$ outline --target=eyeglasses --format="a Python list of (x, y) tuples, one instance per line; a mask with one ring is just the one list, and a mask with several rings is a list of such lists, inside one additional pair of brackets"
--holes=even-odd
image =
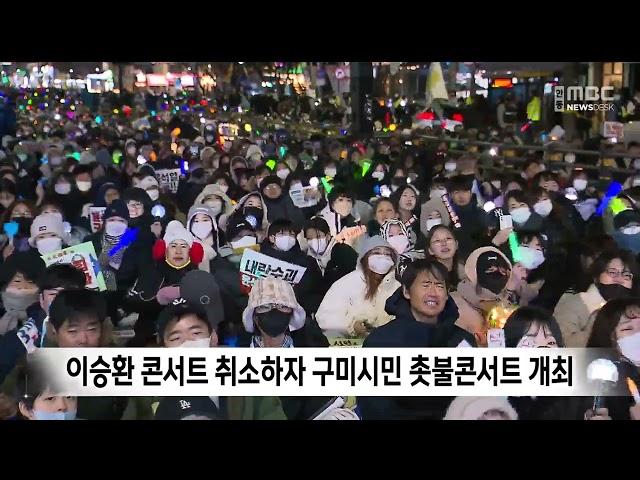
[(134, 208), (140, 209), (138, 208), (143, 208), (143, 204), (139, 202), (131, 202), (127, 203), (128, 208), (129, 207)]
[(621, 272), (613, 269), (608, 269), (606, 272), (609, 277), (616, 279), (621, 277), (626, 280), (633, 280), (634, 276), (632, 273), (626, 270)]
[(265, 304), (255, 308), (255, 312), (259, 314), (263, 314), (275, 309), (283, 313), (292, 313), (293, 309), (287, 306), (279, 304)]

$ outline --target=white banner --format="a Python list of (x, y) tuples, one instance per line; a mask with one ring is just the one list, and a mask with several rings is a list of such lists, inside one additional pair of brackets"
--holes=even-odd
[(306, 186), (306, 187), (290, 190), (289, 194), (295, 206), (299, 208), (304, 208), (313, 206), (317, 205), (319, 201), (319, 197), (314, 195), (318, 192), (317, 187), (310, 186)]
[(179, 168), (177, 169), (162, 169), (156, 171), (156, 176), (158, 180), (160, 187), (168, 189), (173, 193), (177, 193), (180, 176), (181, 172)]
[(245, 287), (251, 287), (258, 278), (271, 277), (282, 279), (294, 285), (299, 283), (306, 271), (306, 267), (302, 267), (288, 262), (282, 261), (255, 251), (250, 249), (245, 249), (242, 257), (240, 266), (241, 284)]
[(56, 394), (81, 396), (437, 396), (590, 396), (600, 391), (586, 380), (586, 368), (593, 353), (585, 349), (545, 349), (541, 348), (497, 349), (467, 348), (397, 348), (202, 348), (198, 349), (174, 348), (45, 348), (29, 356), (35, 371), (44, 376)]

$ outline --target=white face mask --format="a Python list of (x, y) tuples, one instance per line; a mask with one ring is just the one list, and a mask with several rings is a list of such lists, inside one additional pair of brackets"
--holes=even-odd
[(545, 260), (544, 255), (542, 251), (525, 246), (520, 246), (519, 251), (521, 257), (520, 262), (525, 268), (529, 270), (533, 270), (542, 264)]
[(228, 185), (218, 184), (217, 184), (221, 191), (226, 194), (228, 191), (229, 187)]
[(397, 235), (387, 239), (388, 243), (394, 248), (399, 255), (405, 252), (409, 246), (409, 242), (408, 238), (404, 235)]
[(202, 240), (208, 237), (208, 235), (212, 232), (213, 228), (212, 223), (208, 221), (206, 222), (193, 222), (191, 228), (191, 232), (198, 238)]
[(179, 348), (209, 348), (210, 346), (210, 338), (202, 338), (204, 339), (190, 340), (184, 341), (182, 344), (177, 347)]
[(255, 237), (251, 236), (244, 236), (238, 240), (229, 242), (232, 248), (236, 249), (244, 247), (248, 247), (253, 246), (257, 244), (257, 241)]
[(90, 190), (92, 186), (92, 182), (90, 181), (77, 181), (76, 184), (78, 190), (82, 192), (86, 192)]
[(57, 237), (47, 237), (49, 238), (44, 238), (36, 240), (36, 246), (40, 254), (44, 255), (62, 249), (62, 240)]
[(550, 199), (545, 199), (535, 203), (533, 207), (535, 212), (539, 214), (539, 215), (543, 217), (547, 217), (551, 212), (553, 207), (553, 205)]
[(588, 181), (585, 179), (579, 178), (577, 178), (573, 180), (573, 187), (578, 191), (584, 191), (587, 187)]
[(625, 357), (637, 366), (640, 365), (640, 331), (629, 336), (622, 338), (617, 341), (618, 347), (622, 355)]
[(288, 251), (292, 249), (295, 244), (297, 240), (292, 236), (288, 235), (286, 236), (276, 236), (275, 241), (275, 245), (278, 250), (283, 251)]
[(387, 274), (391, 269), (394, 265), (394, 261), (389, 255), (374, 254), (368, 257), (368, 265), (370, 270), (375, 273), (383, 275)]
[(109, 236), (118, 237), (124, 234), (127, 228), (127, 224), (120, 221), (106, 221), (105, 226), (105, 231)]
[(429, 219), (426, 221), (426, 225), (427, 231), (430, 231), (434, 226), (442, 224), (442, 219), (440, 218), (437, 218), (433, 219)]
[(333, 178), (335, 177), (337, 173), (337, 169), (335, 168), (325, 168), (324, 172), (326, 177), (327, 176)]
[(150, 189), (152, 190), (147, 190), (146, 192), (152, 201), (154, 201), (158, 200), (159, 196), (159, 190), (157, 189)]
[(640, 185), (640, 177), (637, 177), (632, 180), (632, 186), (635, 187)]
[(54, 167), (58, 166), (62, 164), (62, 157), (56, 156), (52, 157), (50, 157), (49, 160), (50, 165), (54, 166)]
[(640, 170), (640, 159), (635, 159), (633, 162), (633, 168), (637, 170)]
[(62, 195), (66, 195), (70, 193), (71, 189), (71, 185), (67, 183), (59, 183), (54, 186), (54, 190), (57, 194)]
[(564, 161), (571, 164), (575, 163), (575, 154), (573, 153), (566, 153), (564, 157)]
[(218, 200), (209, 200), (205, 202), (204, 201), (204, 205), (208, 206), (213, 212), (216, 217), (222, 210), (222, 201)]
[(312, 251), (319, 255), (322, 255), (326, 250), (328, 243), (326, 239), (327, 238), (316, 238), (308, 241), (309, 246)]
[(527, 207), (519, 207), (510, 211), (510, 214), (514, 222), (518, 224), (523, 224), (527, 222), (531, 215), (531, 210)]
[(640, 226), (629, 226), (621, 229), (622, 233), (626, 234), (627, 235), (634, 235), (640, 233)]
[(285, 180), (288, 176), (290, 174), (290, 170), (288, 169), (281, 169), (276, 172), (276, 174), (281, 180)]
[(450, 172), (452, 172), (456, 170), (456, 166), (457, 166), (456, 162), (450, 161), (449, 161), (445, 163), (444, 166), (445, 171)]
[(436, 198), (440, 198), (445, 194), (447, 193), (446, 189), (432, 189), (430, 192), (430, 197), (431, 199)]
[(374, 171), (372, 174), (372, 178), (377, 179), (375, 180), (381, 181), (384, 177), (385, 173), (380, 171)]

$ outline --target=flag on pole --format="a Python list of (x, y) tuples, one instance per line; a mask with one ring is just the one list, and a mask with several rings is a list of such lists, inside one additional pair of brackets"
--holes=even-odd
[(426, 92), (427, 107), (436, 99), (441, 99), (448, 100), (448, 95), (440, 62), (432, 62), (429, 69)]

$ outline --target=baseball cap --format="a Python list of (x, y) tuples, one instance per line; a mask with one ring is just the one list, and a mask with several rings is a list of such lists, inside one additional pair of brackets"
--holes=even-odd
[(204, 417), (210, 420), (216, 420), (220, 419), (220, 413), (218, 408), (210, 397), (164, 397), (159, 403), (154, 416), (154, 420), (199, 420), (204, 418), (187, 418), (193, 416)]

